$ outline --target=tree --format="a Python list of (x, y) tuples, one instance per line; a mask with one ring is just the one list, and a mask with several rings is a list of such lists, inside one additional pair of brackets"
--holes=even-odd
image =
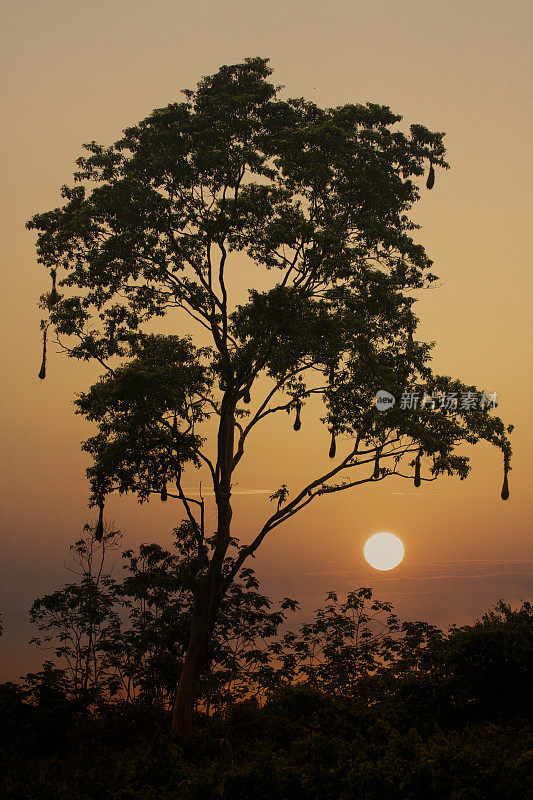
[[(174, 530), (175, 552), (165, 550), (156, 544), (142, 544), (137, 552), (129, 551), (123, 552), (125, 577), (118, 587), (117, 596), (128, 617), (107, 655), (122, 683), (124, 697), (128, 700), (138, 697), (145, 701), (165, 707), (172, 703), (180, 667), (187, 649), (197, 574), (200, 568), (195, 532), (190, 523), (186, 522)], [(198, 706), (207, 712), (224, 709), (237, 699), (263, 693), (275, 681), (278, 670), (276, 665), (277, 651), (270, 643), (277, 635), (280, 625), (285, 622), (287, 609), (294, 609), (297, 603), (285, 597), (273, 611), (271, 601), (259, 591), (259, 584), (252, 570), (243, 568), (222, 601), (215, 628), (209, 644), (209, 660), (211, 668), (199, 685), (196, 700)], [(199, 556), (206, 563), (207, 554)]]
[(339, 600), (337, 593), (331, 591), (327, 596), (328, 603), (325, 608), (317, 610), (313, 622), (302, 625), (298, 633), (288, 632), (284, 637), (281, 648), (286, 657), (292, 655), (293, 670), (295, 675), (331, 694), (337, 694), (342, 697), (349, 697), (360, 692), (361, 682), (388, 666), (395, 656), (396, 640), (400, 624), (391, 604), (374, 599), (372, 589), (362, 587), (349, 593), (344, 601)]
[(434, 649), (433, 672), (445, 685), (449, 696), (453, 698), (455, 708), (469, 714), (470, 718), (485, 717), (493, 719), (520, 717), (530, 720), (533, 709), (533, 698), (530, 676), (533, 665), (533, 605), (525, 600), (520, 607), (514, 608), (501, 600), (474, 624), (460, 627), (452, 626), (443, 647)]
[(118, 687), (115, 671), (106, 655), (120, 635), (121, 624), (117, 609), (117, 584), (105, 566), (106, 556), (118, 547), (120, 535), (117, 531), (106, 531), (100, 542), (96, 541), (91, 527), (86, 524), (83, 536), (70, 546), (70, 555), (74, 566), (69, 569), (79, 578), (60, 589), (35, 600), (30, 609), (30, 619), (40, 632), (30, 642), (46, 650), (51, 650), (64, 667), (46, 671), (47, 663), (50, 667), (52, 662), (45, 662), (44, 671), (38, 674), (44, 677), (48, 686), (50, 675), (60, 675), (62, 688), (68, 691), (69, 696), (83, 706), (87, 706), (117, 691)]
[[(51, 325), (60, 346), (73, 358), (98, 361), (104, 369), (101, 379), (77, 400), (78, 412), (97, 425), (98, 433), (84, 444), (94, 461), (88, 472), (92, 485), (91, 503), (99, 507), (98, 535), (102, 536), (104, 500), (110, 492), (135, 492), (142, 502), (152, 494), (179, 499), (195, 532), (198, 552), (208, 556), (196, 573), (190, 635), (176, 694), (173, 729), (182, 734), (190, 731), (196, 686), (208, 662), (209, 645), (222, 601), (242, 566), (269, 533), (320, 496), (398, 475), (418, 484), (444, 473), (466, 478), (469, 460), (456, 449), (483, 439), (503, 450), (506, 499), (510, 449), (504, 423), (481, 407), (454, 407), (438, 400), (476, 388), (433, 373), (429, 365), (431, 346), (416, 339), (415, 292), (435, 280), (427, 254), (411, 235), (416, 227), (407, 214), (420, 193), (417, 182), (429, 164), (428, 189), (434, 185), (436, 167), (447, 168), (442, 135), (417, 124), (404, 133), (397, 126), (402, 119), (387, 107), (370, 103), (325, 109), (303, 99), (283, 100), (268, 79), (271, 73), (266, 59), (252, 58), (202, 79), (195, 91), (184, 91), (184, 100), (155, 111), (108, 148), (92, 141), (79, 161), (73, 187), (62, 187), (63, 206), (33, 217), (27, 227), (38, 230), (38, 259), (52, 276), (52, 290), (44, 296), (42, 379), (46, 371), (46, 336)], [(329, 432), (331, 467), (302, 488), (282, 487), (272, 495), (276, 509), (228, 565), (232, 518), (231, 495), (233, 475), (248, 451), (251, 433), (275, 414), (294, 413), (294, 430), (300, 429), (304, 405), (316, 397), (324, 402), (322, 422)], [(203, 466), (212, 484), (217, 506), (217, 527), (209, 543), (205, 535), (202, 499), (185, 496), (183, 469)], [(232, 300), (231, 268), (234, 254), (266, 272), (272, 286), (263, 291), (251, 287), (245, 303)], [(434, 399), (421, 408), (377, 410), (373, 400), (379, 389), (398, 397), (407, 388)], [(174, 312), (190, 325), (188, 336), (154, 334), (149, 322)], [(202, 423), (215, 416), (219, 427), (212, 451), (202, 432)]]

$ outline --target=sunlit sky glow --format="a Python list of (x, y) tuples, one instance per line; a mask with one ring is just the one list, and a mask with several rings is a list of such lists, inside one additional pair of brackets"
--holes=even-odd
[[(480, 0), (396, 0), (356, 3), (351, 0), (300, 0), (253, 3), (248, 0), (110, 0), (104, 3), (20, 1), (2, 4), (2, 200), (1, 383), (2, 455), (2, 536), (0, 601), (6, 632), (0, 643), (1, 680), (11, 679), (41, 664), (41, 655), (29, 647), (28, 607), (35, 598), (70, 580), (63, 565), (69, 546), (90, 517), (82, 440), (91, 434), (87, 424), (73, 413), (72, 398), (97, 378), (98, 369), (65, 358), (50, 345), (47, 380), (39, 383), (40, 343), (38, 296), (49, 288), (49, 278), (36, 263), (33, 235), (23, 229), (31, 214), (58, 206), (60, 185), (70, 183), (82, 143), (95, 140), (107, 145), (120, 137), (122, 129), (179, 97), (179, 89), (194, 86), (201, 76), (249, 56), (269, 57), (285, 96), (309, 98), (324, 106), (370, 101), (388, 105), (405, 119), (445, 132), (451, 171), (437, 173), (435, 189), (424, 193), (412, 216), (423, 228), (416, 234), (432, 258), (439, 282), (419, 295), (420, 337), (435, 341), (434, 370), (500, 394), (500, 416), (515, 425), (509, 502), (501, 502), (502, 461), (498, 450), (482, 445), (472, 451), (473, 474), (464, 482), (445, 478), (418, 488), (397, 478), (322, 499), (268, 538), (252, 563), (267, 595), (299, 599), (304, 616), (320, 605), (327, 590), (345, 592), (368, 584), (370, 571), (361, 554), (371, 531), (394, 531), (405, 544), (408, 555), (398, 570), (371, 573), (376, 596), (393, 602), (400, 615), (441, 624), (471, 621), (500, 597), (515, 603), (530, 596), (532, 583), (530, 455), (532, 451), (531, 294), (530, 236), (531, 28), (533, 4), (528, 0), (509, 3)], [(236, 475), (233, 534), (245, 540), (261, 526), (271, 507), (267, 487), (298, 489), (328, 461), (329, 438), (316, 413), (308, 407), (297, 435), (285, 415), (253, 436), (253, 452)], [(124, 548), (152, 540), (169, 547), (171, 531), (182, 518), (174, 503), (152, 502), (141, 509), (133, 498), (111, 498), (105, 513), (125, 533)], [(237, 259), (232, 272), (233, 299), (261, 279)], [(168, 317), (159, 329), (184, 334), (184, 320)], [(214, 525), (215, 505), (206, 489), (206, 524)], [(197, 487), (201, 476), (190, 472), (186, 484)]]

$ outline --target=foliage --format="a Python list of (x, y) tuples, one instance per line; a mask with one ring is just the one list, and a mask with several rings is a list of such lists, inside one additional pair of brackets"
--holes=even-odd
[[(66, 697), (82, 705), (100, 705), (116, 697), (166, 708), (171, 704), (188, 640), (194, 583), (198, 573), (206, 564), (200, 564), (194, 543), (195, 533), (190, 523), (184, 522), (175, 532), (175, 551), (168, 551), (156, 544), (141, 544), (137, 551), (127, 550), (122, 553), (124, 579), (114, 578), (106, 560), (120, 545), (120, 534), (115, 531), (105, 532), (101, 543), (96, 541), (94, 530), (86, 525), (85, 535), (70, 547), (71, 556), (78, 568), (78, 581), (36, 600), (29, 615), (41, 634), (33, 638), (33, 643), (55, 655), (58, 666), (46, 661), (43, 671), (25, 678), (31, 697), (53, 685)], [(252, 570), (244, 568), (224, 599), (209, 653), (210, 668), (202, 679), (199, 704), (209, 712), (224, 709), (237, 700), (252, 695), (260, 697), (282, 681), (274, 640), (289, 611), (298, 605), (288, 597), (282, 600), (277, 610), (272, 610), (272, 601), (258, 591), (259, 584)]]
[[(30, 696), (13, 683), (0, 685), (0, 789), (7, 800), (44, 800), (52, 797), (67, 800), (109, 800), (166, 797), (187, 800), (249, 798), (293, 798), (343, 800), (356, 797), (362, 800), (466, 798), (474, 800), (520, 800), (531, 796), (533, 737), (530, 715), (532, 693), (530, 683), (521, 677), (531, 670), (533, 617), (529, 603), (516, 610), (500, 603), (477, 623), (436, 635), (435, 629), (404, 629), (405, 660), (391, 662), (385, 670), (375, 674), (375, 684), (361, 682), (359, 697), (337, 693), (334, 683), (319, 689), (306, 682), (276, 690), (263, 707), (253, 700), (232, 704), (227, 714), (204, 717), (198, 733), (179, 747), (169, 736), (165, 714), (150, 705), (134, 701), (107, 704), (84, 716), (62, 695), (51, 667), (46, 667), (49, 689)], [(519, 680), (522, 706), (492, 703), (491, 696), (501, 684), (493, 671), (494, 661), (506, 666), (506, 681)], [(456, 686), (478, 692), (475, 713), (464, 716), (464, 694), (454, 692)], [(443, 709), (442, 698), (447, 697), (448, 707)], [(474, 663), (478, 678), (472, 682)]]
[[(172, 800), (219, 800), (302, 797), (306, 800), (393, 799), (521, 800), (532, 795), (533, 693), (529, 678), (533, 664), (533, 607), (527, 602), (515, 609), (501, 601), (473, 624), (442, 631), (425, 622), (400, 622), (389, 603), (376, 600), (370, 588), (357, 589), (344, 598), (329, 592), (326, 605), (294, 631), (287, 630), (287, 612), (298, 604), (286, 597), (274, 611), (252, 572), (244, 569), (221, 611), (211, 653), (212, 669), (202, 678), (199, 731), (179, 744), (169, 736), (166, 694), (176, 684), (176, 665), (185, 652), (195, 570), (196, 548), (183, 545), (195, 532), (190, 528), (176, 533), (174, 551), (147, 544), (123, 553), (123, 580), (113, 579), (106, 558), (119, 548), (120, 534), (108, 530), (100, 546), (90, 528), (70, 549), (78, 572), (77, 581), (33, 603), (32, 615), (54, 657), (20, 683), (0, 684), (0, 794), (8, 800), (154, 800), (164, 795)], [(89, 652), (92, 667), (86, 672), (84, 656)], [(121, 681), (121, 692), (111, 694)]]
[(331, 592), (327, 595), (328, 605), (323, 609), (317, 609), (313, 622), (303, 624), (297, 633), (288, 632), (283, 638), (280, 648), (286, 664), (292, 664), (292, 679), (303, 680), (329, 693), (342, 696), (357, 696), (363, 679), (375, 674), (394, 658), (395, 644), (395, 635), (400, 629), (398, 618), (393, 612), (391, 604), (373, 599), (372, 588), (361, 588), (348, 593), (345, 601), (340, 601), (336, 592)]
[[(325, 607), (317, 609), (312, 620), (288, 630), (288, 613), (298, 608), (298, 602), (285, 597), (274, 610), (271, 600), (262, 593), (254, 571), (244, 568), (224, 599), (209, 652), (209, 668), (203, 673), (197, 709), (204, 715), (225, 716), (241, 701), (264, 703), (290, 687), (307, 687), (322, 696), (353, 701), (360, 710), (379, 709), (383, 719), (393, 714), (396, 724), (408, 728), (414, 719), (427, 717), (443, 724), (476, 722), (480, 719), (510, 719), (533, 711), (529, 676), (533, 663), (533, 609), (527, 601), (517, 611), (501, 601), (473, 625), (452, 626), (447, 633), (423, 621), (400, 621), (391, 604), (374, 598), (372, 588), (358, 588), (343, 598), (330, 591)], [(52, 697), (73, 703), (73, 709), (98, 708), (114, 700), (165, 709), (170, 707), (186, 651), (195, 578), (199, 568), (191, 525), (184, 523), (176, 533), (173, 552), (151, 543), (123, 552), (123, 580), (114, 579), (106, 559), (119, 548), (120, 533), (109, 530), (99, 545), (91, 528), (69, 548), (78, 568), (78, 581), (33, 602), (30, 617), (41, 633), (31, 641), (55, 655), (55, 663), (47, 659), (41, 671), (25, 677), (27, 696), (38, 705)]]
[(76, 541), (70, 548), (71, 559), (74, 565), (71, 569), (78, 577), (78, 581), (66, 584), (63, 588), (34, 601), (30, 610), (31, 622), (36, 625), (41, 634), (31, 641), (44, 649), (52, 650), (57, 659), (65, 665), (61, 688), (80, 702), (90, 703), (107, 694), (114, 694), (116, 690), (116, 681), (105, 654), (120, 634), (120, 620), (115, 608), (116, 584), (111, 575), (104, 571), (104, 564), (107, 553), (118, 548), (119, 533), (113, 531), (106, 532), (101, 542), (97, 542), (89, 526), (86, 526), (84, 536)]
[(511, 718), (516, 715), (533, 716), (533, 709), (530, 677), (533, 664), (533, 607), (526, 600), (517, 611), (501, 600), (476, 623), (458, 628), (453, 626), (440, 648), (433, 648), (431, 655), (435, 664), (430, 668), (440, 679), (453, 699), (454, 706), (472, 719), (482, 716)]

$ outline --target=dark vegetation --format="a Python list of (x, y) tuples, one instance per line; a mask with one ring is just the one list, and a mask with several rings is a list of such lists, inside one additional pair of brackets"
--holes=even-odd
[(73, 582), (35, 601), (30, 612), (38, 633), (34, 642), (49, 654), (40, 671), (0, 686), (1, 797), (60, 800), (159, 798), (227, 798), (231, 800), (271, 798), (362, 799), (402, 798), (531, 798), (533, 759), (531, 669), (533, 658), (533, 607), (526, 602), (516, 610), (501, 601), (475, 624), (443, 631), (425, 622), (400, 622), (390, 604), (375, 599), (370, 588), (361, 588), (340, 599), (334, 592), (310, 622), (298, 625), (289, 618), (298, 603), (286, 598), (276, 605), (263, 595), (253, 571), (243, 568), (223, 605), (204, 670), (196, 709), (197, 723), (194, 734), (178, 742), (169, 735), (169, 716), (188, 637), (196, 548), (187, 548), (187, 529), (179, 529), (172, 552), (153, 544), (119, 554), (120, 534), (109, 530), (98, 543), (89, 527), (72, 548)]

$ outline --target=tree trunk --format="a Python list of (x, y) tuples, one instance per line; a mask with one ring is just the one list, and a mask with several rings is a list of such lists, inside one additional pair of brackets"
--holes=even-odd
[(191, 623), (191, 631), (188, 645), (176, 691), (173, 712), (172, 733), (180, 737), (186, 737), (192, 733), (194, 726), (194, 709), (197, 697), (198, 682), (203, 670), (207, 667), (209, 643), (215, 626), (220, 600), (211, 593), (212, 583), (208, 580), (208, 585), (196, 600)]
[(214, 631), (223, 594), (223, 564), (230, 540), (230, 528), (232, 513), (230, 500), (231, 496), (231, 479), (234, 443), (234, 405), (224, 399), (218, 436), (218, 455), (216, 473), (215, 492), (218, 514), (218, 521), (215, 545), (210, 565), (204, 580), (196, 595), (192, 614), (190, 638), (177, 687), (173, 712), (172, 733), (180, 737), (188, 736), (192, 733), (194, 725), (194, 708), (197, 697), (198, 682), (203, 670), (208, 667), (208, 656), (210, 639)]

